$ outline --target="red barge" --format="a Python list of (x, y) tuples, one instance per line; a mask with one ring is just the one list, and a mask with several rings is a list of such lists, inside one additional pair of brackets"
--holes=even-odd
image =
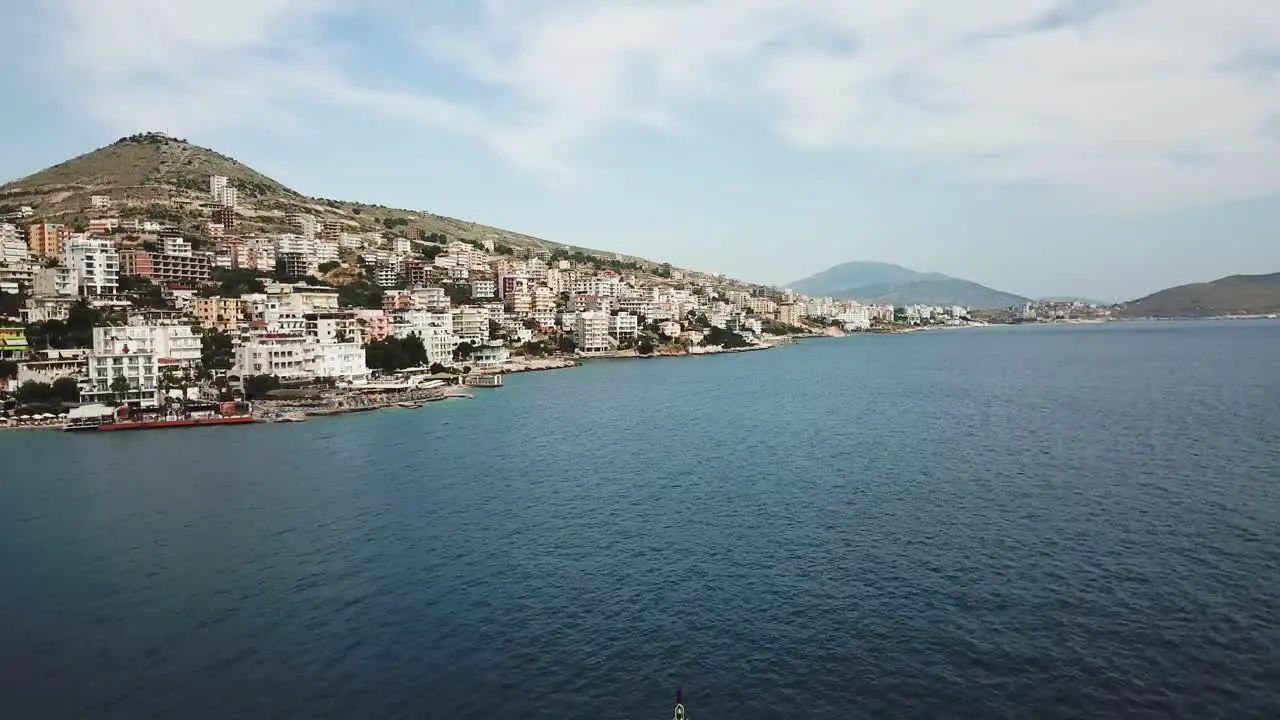
[(247, 424), (257, 422), (248, 405), (231, 402), (219, 403), (202, 403), (180, 410), (163, 410), (141, 411), (124, 406), (113, 409), (105, 406), (97, 406), (93, 408), (84, 408), (78, 413), (73, 410), (64, 429), (70, 431), (115, 431), (157, 429)]

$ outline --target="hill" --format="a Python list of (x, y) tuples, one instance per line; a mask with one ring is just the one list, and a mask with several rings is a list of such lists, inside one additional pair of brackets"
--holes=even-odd
[(414, 227), (424, 235), (471, 242), (492, 239), (497, 247), (562, 249), (613, 261), (635, 263), (649, 270), (660, 266), (644, 259), (563, 244), (515, 232), (422, 211), (389, 208), (373, 204), (308, 197), (219, 152), (159, 133), (143, 133), (122, 138), (109, 145), (0, 186), (0, 213), (27, 204), (35, 210), (34, 222), (60, 222), (82, 230), (91, 216), (90, 196), (105, 195), (113, 199), (113, 211), (123, 218), (139, 217), (173, 224), (197, 241), (203, 233), (210, 212), (209, 176), (222, 175), (238, 190), (240, 234), (292, 232), (284, 217), (291, 212), (310, 213), (321, 221), (338, 221), (351, 232), (405, 232)]
[(914, 304), (943, 305), (960, 305), (972, 308), (1000, 308), (1020, 305), (1028, 300), (1020, 296), (992, 289), (979, 284), (938, 273), (921, 273), (895, 264), (872, 262), (848, 262), (788, 285), (792, 290), (812, 296), (826, 296), (877, 304), (909, 305)]
[(1190, 284), (1166, 289), (1139, 299), (1117, 305), (1113, 314), (1124, 317), (1158, 317), (1162, 318), (1268, 314), (1280, 312), (1280, 272), (1266, 275), (1239, 275), (1222, 278), (1211, 282)]

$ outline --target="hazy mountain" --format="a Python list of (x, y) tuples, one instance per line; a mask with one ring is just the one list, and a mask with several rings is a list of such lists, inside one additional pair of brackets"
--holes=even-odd
[(811, 296), (850, 299), (868, 303), (902, 305), (919, 304), (942, 305), (960, 305), (971, 308), (998, 308), (1020, 305), (1028, 300), (1024, 297), (996, 290), (973, 282), (951, 277), (940, 273), (923, 273), (893, 264), (874, 262), (852, 262), (842, 264), (790, 284), (789, 289)]
[(1124, 303), (1116, 307), (1115, 314), (1126, 317), (1209, 317), (1223, 315), (1246, 315), (1280, 313), (1280, 272), (1266, 275), (1239, 275), (1222, 278), (1211, 282), (1190, 284), (1166, 289), (1142, 298)]

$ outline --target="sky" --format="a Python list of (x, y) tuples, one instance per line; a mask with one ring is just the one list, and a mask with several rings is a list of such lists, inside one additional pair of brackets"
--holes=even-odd
[(201, 0), (37, 0), (6, 9), (9, 22), (25, 31), (5, 39), (9, 56), (34, 60), (0, 64), (1, 180), (14, 179), (135, 132), (161, 130), (230, 155), (306, 194), (437, 212), (571, 244), (616, 251), (781, 286), (838, 263), (863, 259), (946, 273), (1031, 297), (1071, 295), (1118, 302), (1174, 285), (1242, 273), (1280, 273), (1280, 3), (1273, 0), (895, 0)]

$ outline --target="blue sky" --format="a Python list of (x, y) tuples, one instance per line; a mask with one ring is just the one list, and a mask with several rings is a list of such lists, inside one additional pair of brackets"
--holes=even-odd
[(848, 260), (879, 260), (950, 274), (1022, 294), (1128, 299), (1171, 285), (1280, 268), (1280, 3), (1251, 0), (901, 0), (890, 4), (843, 0), (219, 0), (60, 0), (21, 4), (9, 19), (28, 30), (10, 44), (11, 57), (42, 44), (46, 62), (0, 67), (0, 118), (10, 137), (0, 148), (0, 176), (13, 179), (133, 132), (157, 129), (218, 149), (308, 194), (430, 210), (578, 245), (618, 251), (779, 285)]

